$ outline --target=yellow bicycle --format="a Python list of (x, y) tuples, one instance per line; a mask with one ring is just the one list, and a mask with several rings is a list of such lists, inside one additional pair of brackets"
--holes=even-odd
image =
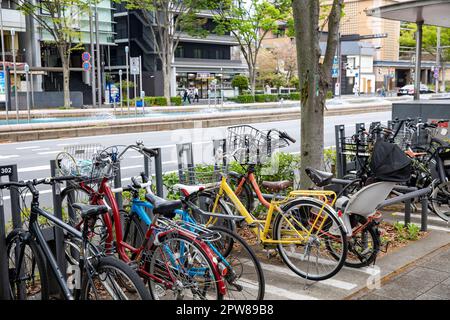
[[(336, 199), (336, 195), (333, 191), (321, 190), (298, 190), (290, 192), (284, 199), (271, 201), (264, 219), (257, 219), (249, 212), (231, 188), (227, 181), (226, 175), (222, 175), (220, 182), (194, 186), (178, 184), (178, 188), (185, 194), (197, 193), (197, 199), (203, 199), (200, 201), (205, 209), (213, 213), (232, 214), (226, 207), (227, 203), (231, 203), (239, 214), (245, 218), (245, 223), (256, 236), (261, 244), (265, 247), (276, 247), (284, 263), (294, 272), (304, 278), (317, 281), (327, 279), (335, 275), (342, 267), (346, 259), (347, 251), (346, 230), (339, 217), (332, 207)], [(215, 224), (220, 219), (212, 218), (205, 224)]]

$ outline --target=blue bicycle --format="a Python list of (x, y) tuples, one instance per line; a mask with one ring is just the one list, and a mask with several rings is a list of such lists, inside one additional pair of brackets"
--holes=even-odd
[[(142, 184), (136, 178), (132, 178), (132, 184), (126, 188), (131, 194), (130, 209), (121, 211), (124, 216), (124, 241), (131, 244), (140, 243), (145, 236), (145, 231), (152, 222), (153, 214), (165, 211), (165, 216), (173, 219), (169, 222), (163, 219), (163, 223), (174, 223), (181, 228), (195, 234), (197, 238), (205, 243), (215, 255), (219, 269), (225, 281), (227, 287), (225, 299), (254, 300), (263, 300), (265, 284), (262, 268), (251, 247), (236, 233), (227, 228), (216, 226), (205, 227), (193, 220), (191, 212), (199, 216), (221, 218), (228, 220), (239, 220), (243, 218), (230, 215), (211, 214), (201, 209), (191, 199), (196, 198), (195, 192), (186, 195), (179, 200), (166, 200), (155, 195), (151, 189), (151, 183), (145, 175), (141, 172)], [(157, 283), (149, 283), (155, 299), (162, 298), (168, 293)], [(200, 276), (207, 270), (200, 268), (189, 270), (189, 276)], [(181, 257), (188, 248), (183, 245), (176, 249)], [(145, 200), (141, 199), (139, 190), (145, 189)], [(112, 190), (119, 193), (123, 188)], [(168, 215), (169, 211), (173, 214)]]

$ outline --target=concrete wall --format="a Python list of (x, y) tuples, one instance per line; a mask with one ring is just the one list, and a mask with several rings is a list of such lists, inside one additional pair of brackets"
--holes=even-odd
[(418, 101), (413, 101), (397, 103), (392, 103), (392, 119), (398, 118), (401, 119), (421, 117), (424, 122), (430, 119), (450, 119), (450, 100), (420, 100)]
[[(45, 92), (34, 92), (34, 109), (55, 108), (60, 107), (64, 105), (64, 95), (62, 91), (49, 91)], [(72, 103), (72, 107), (83, 107), (83, 96), (82, 92), (71, 92), (70, 96)], [(20, 110), (27, 110), (27, 101), (26, 92), (18, 92), (18, 105)], [(11, 105), (12, 110), (15, 110), (15, 103), (14, 94), (12, 94)], [(31, 92), (30, 94), (30, 107), (31, 105)], [(4, 107), (1, 109), (4, 110)]]

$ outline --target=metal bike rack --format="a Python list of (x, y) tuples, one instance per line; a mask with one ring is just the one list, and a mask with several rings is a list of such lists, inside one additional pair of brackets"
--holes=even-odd
[[(4, 207), (3, 191), (0, 191), (0, 300), (10, 300), (9, 283), (8, 257), (6, 250), (6, 225)], [(10, 188), (10, 201), (13, 223), (13, 228), (17, 228), (21, 226), (20, 207), (20, 199), (18, 191), (16, 188)], [(0, 166), (0, 182), (3, 177), (8, 177), (8, 181), (18, 181), (17, 165), (7, 165), (3, 166)]]
[[(151, 149), (156, 152), (156, 156), (153, 156), (154, 160), (154, 168), (156, 184), (156, 194), (160, 197), (164, 197), (163, 181), (162, 166), (162, 159), (161, 148), (153, 148), (155, 149)], [(144, 171), (147, 177), (152, 178), (151, 162), (149, 158), (145, 156), (144, 157)]]
[[(193, 152), (192, 143), (184, 143), (182, 144), (177, 144), (176, 146), (177, 150), (178, 170), (179, 179), (180, 183), (184, 183), (193, 184), (195, 183), (194, 166)], [(186, 175), (187, 172), (187, 177)]]

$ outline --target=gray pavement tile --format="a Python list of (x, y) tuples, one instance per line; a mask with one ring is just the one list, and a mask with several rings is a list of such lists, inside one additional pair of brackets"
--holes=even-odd
[(418, 266), (407, 273), (405, 274), (409, 276), (410, 276), (429, 280), (438, 282), (443, 281), (448, 278), (450, 277), (450, 273), (445, 272), (436, 270), (430, 268)]
[(449, 259), (439, 258), (441, 257), (430, 260), (421, 266), (432, 269), (439, 271), (450, 273), (450, 261)]
[(434, 287), (430, 290), (425, 293), (436, 296), (441, 297), (444, 299), (450, 300), (450, 285), (448, 284), (440, 284)]
[(423, 294), (416, 298), (415, 300), (446, 300), (445, 298), (433, 295), (426, 293), (424, 294)]
[(392, 298), (388, 297), (373, 293), (369, 293), (357, 299), (360, 300), (392, 300)]
[(432, 288), (437, 285), (440, 281), (432, 281), (428, 279), (411, 276), (406, 274), (394, 280), (383, 286), (380, 289), (376, 290), (376, 294), (390, 297), (396, 299), (413, 299), (419, 296)]

